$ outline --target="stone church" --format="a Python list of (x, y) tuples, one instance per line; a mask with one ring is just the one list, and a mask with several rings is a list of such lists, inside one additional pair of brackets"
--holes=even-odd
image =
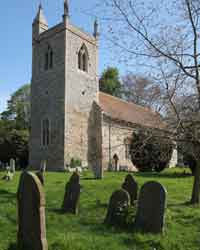
[(81, 159), (82, 165), (92, 168), (98, 172), (109, 167), (117, 170), (122, 169), (132, 170), (134, 168), (130, 160), (129, 149), (130, 137), (134, 129), (141, 126), (161, 129), (165, 128), (165, 124), (161, 120), (160, 115), (148, 109), (122, 100), (99, 91), (98, 66), (98, 39), (99, 37), (97, 20), (94, 23), (94, 31), (92, 35), (87, 33), (70, 23), (68, 2), (65, 0), (63, 18), (61, 22), (53, 27), (49, 28), (45, 17), (41, 5), (33, 22), (32, 29), (32, 69), (31, 92), (31, 124), (30, 147), (30, 165), (34, 168), (39, 168), (42, 161), (47, 161), (47, 170), (51, 171), (58, 170), (63, 170), (66, 166), (70, 164), (71, 159)]

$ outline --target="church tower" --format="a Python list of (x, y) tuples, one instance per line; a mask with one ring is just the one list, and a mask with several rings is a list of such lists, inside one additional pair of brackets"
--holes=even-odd
[(98, 100), (98, 25), (96, 20), (94, 24), (94, 35), (88, 34), (71, 24), (69, 14), (69, 5), (67, 0), (64, 0), (64, 12), (62, 22), (49, 29), (43, 11), (41, 4), (34, 20), (32, 30), (32, 70), (31, 93), (31, 124), (30, 147), (30, 166), (37, 169), (40, 167), (41, 162), (45, 160), (47, 163), (47, 170), (63, 170), (66, 165), (69, 164), (72, 158), (82, 160), (83, 164), (88, 165), (88, 152), (89, 122), (93, 102)]

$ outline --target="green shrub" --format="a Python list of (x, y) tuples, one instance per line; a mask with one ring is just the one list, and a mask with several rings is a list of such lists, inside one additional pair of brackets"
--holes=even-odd
[(135, 132), (133, 133), (131, 142), (130, 149), (131, 160), (138, 170), (145, 172), (146, 171), (154, 171), (158, 172), (162, 171), (166, 167), (167, 167), (171, 159), (173, 151), (173, 144), (170, 138), (165, 135), (162, 132), (156, 133), (150, 130), (145, 131), (141, 130), (136, 133)]
[(74, 158), (72, 157), (70, 162), (70, 166), (71, 168), (75, 168), (81, 166), (82, 166), (82, 161), (78, 158)]

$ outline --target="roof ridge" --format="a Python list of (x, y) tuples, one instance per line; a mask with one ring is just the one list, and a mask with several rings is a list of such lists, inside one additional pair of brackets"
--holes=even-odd
[(103, 112), (104, 112), (110, 116), (117, 119), (122, 120), (133, 123), (138, 124), (145, 126), (157, 128), (161, 128), (161, 129), (166, 127), (166, 124), (162, 121), (162, 117), (159, 113), (152, 110), (131, 102), (128, 102), (120, 98), (112, 96), (106, 93), (102, 92), (99, 91), (99, 100), (98, 104)]
[(160, 117), (160, 114), (159, 113), (155, 111), (150, 108), (141, 106), (141, 105), (133, 103), (135, 102), (130, 102), (118, 97), (114, 96), (111, 95), (101, 91), (99, 91), (99, 93), (105, 95), (109, 97), (120, 101), (126, 104), (133, 105), (138, 107), (148, 112), (150, 111), (151, 112), (155, 114), (155, 115), (159, 115)]

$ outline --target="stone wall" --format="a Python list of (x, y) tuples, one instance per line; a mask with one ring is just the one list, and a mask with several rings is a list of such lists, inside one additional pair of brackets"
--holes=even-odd
[[(71, 158), (80, 159), (84, 165), (91, 165), (96, 169), (101, 168), (102, 164), (106, 170), (109, 164), (114, 166), (114, 158), (118, 158), (117, 165), (117, 169), (123, 169), (135, 170), (130, 159), (126, 155), (126, 139), (131, 137), (133, 130), (137, 128), (132, 124), (112, 119), (103, 114), (97, 104), (99, 100), (98, 95), (99, 91), (98, 76), (98, 41), (93, 36), (86, 33), (70, 24), (67, 17), (63, 22), (45, 31), (41, 34), (35, 37), (35, 30), (33, 33), (33, 54), (31, 90), (31, 124), (30, 147), (30, 165), (34, 168), (38, 169), (42, 161), (46, 160), (47, 164), (47, 170), (63, 170), (66, 165), (70, 163)], [(78, 69), (78, 53), (83, 44), (88, 49), (88, 73)], [(50, 145), (43, 147), (41, 137), (42, 120), (49, 119), (50, 123)], [(52, 47), (53, 55), (53, 68), (45, 71), (45, 56), (48, 46)]]
[(88, 160), (89, 166), (93, 171), (96, 178), (101, 179), (103, 176), (102, 147), (102, 127), (103, 117), (101, 109), (96, 102), (93, 102), (92, 109), (90, 113), (89, 123), (88, 130)]
[[(42, 160), (47, 160), (47, 170), (63, 169), (64, 163), (64, 126), (65, 86), (65, 45), (64, 41), (65, 33), (63, 23), (54, 28), (46, 31), (39, 36), (37, 41), (33, 39), (33, 63), (32, 70), (31, 93), (31, 124), (30, 147), (30, 166), (33, 168), (38, 169)], [(50, 144), (48, 147), (42, 145), (42, 119), (49, 119), (50, 125)], [(45, 71), (45, 54), (49, 45), (53, 51), (53, 68)]]
[[(143, 129), (145, 130), (145, 127), (142, 127), (139, 125), (116, 120), (109, 117), (104, 114), (103, 118), (102, 131), (102, 139), (103, 161), (103, 166), (105, 170), (109, 169), (109, 166), (113, 171), (115, 168), (115, 164), (114, 155), (118, 155), (117, 156), (119, 160), (118, 163), (117, 170), (124, 169), (126, 169), (132, 171), (137, 171), (135, 167), (133, 165), (130, 159), (126, 157), (126, 145), (128, 141), (130, 141), (133, 132), (138, 130), (142, 128)], [(177, 151), (178, 150), (174, 149), (173, 152), (169, 167), (175, 167), (177, 164)], [(161, 131), (154, 129), (153, 128), (154, 133), (158, 133), (158, 135), (159, 135)]]
[[(45, 31), (36, 37), (34, 32), (33, 39), (33, 52), (31, 94), (31, 125), (30, 148), (30, 165), (34, 168), (39, 169), (41, 161), (47, 160), (47, 170), (63, 170), (65, 166), (69, 163), (72, 157), (81, 159), (84, 165), (88, 165), (88, 123), (93, 101), (98, 101), (98, 45), (97, 41), (93, 36), (88, 34), (73, 26), (69, 23), (69, 19), (65, 19), (63, 22)], [(84, 72), (78, 69), (78, 53), (83, 43), (87, 47), (89, 58), (89, 63), (88, 72)], [(41, 144), (41, 136), (42, 134), (41, 127), (43, 119), (49, 119), (50, 123), (50, 145), (45, 147)], [(49, 45), (53, 51), (53, 68), (45, 71), (45, 55)]]
[[(102, 139), (103, 161), (103, 166), (106, 171), (109, 167), (111, 167), (113, 171), (115, 167), (114, 159), (114, 155), (117, 155), (119, 159), (118, 164), (118, 170), (123, 169), (131, 170), (135, 171), (136, 169), (133, 165), (130, 159), (126, 158), (126, 152), (125, 141), (129, 138), (130, 138), (132, 134), (134, 129), (133, 127), (129, 127), (125, 124), (113, 120), (104, 115), (103, 119), (102, 132)], [(108, 166), (111, 162), (112, 166)]]
[[(94, 37), (82, 31), (75, 27), (70, 24), (67, 25), (66, 40), (66, 87), (65, 114), (66, 114), (65, 121), (65, 163), (67, 164), (72, 157), (81, 159), (83, 164), (84, 165), (88, 165), (88, 122), (90, 118), (90, 113), (92, 106), (93, 101), (98, 101), (98, 47), (97, 42)], [(88, 51), (89, 56), (88, 67), (88, 72), (85, 72), (78, 69), (78, 53), (83, 44), (85, 45)]]

